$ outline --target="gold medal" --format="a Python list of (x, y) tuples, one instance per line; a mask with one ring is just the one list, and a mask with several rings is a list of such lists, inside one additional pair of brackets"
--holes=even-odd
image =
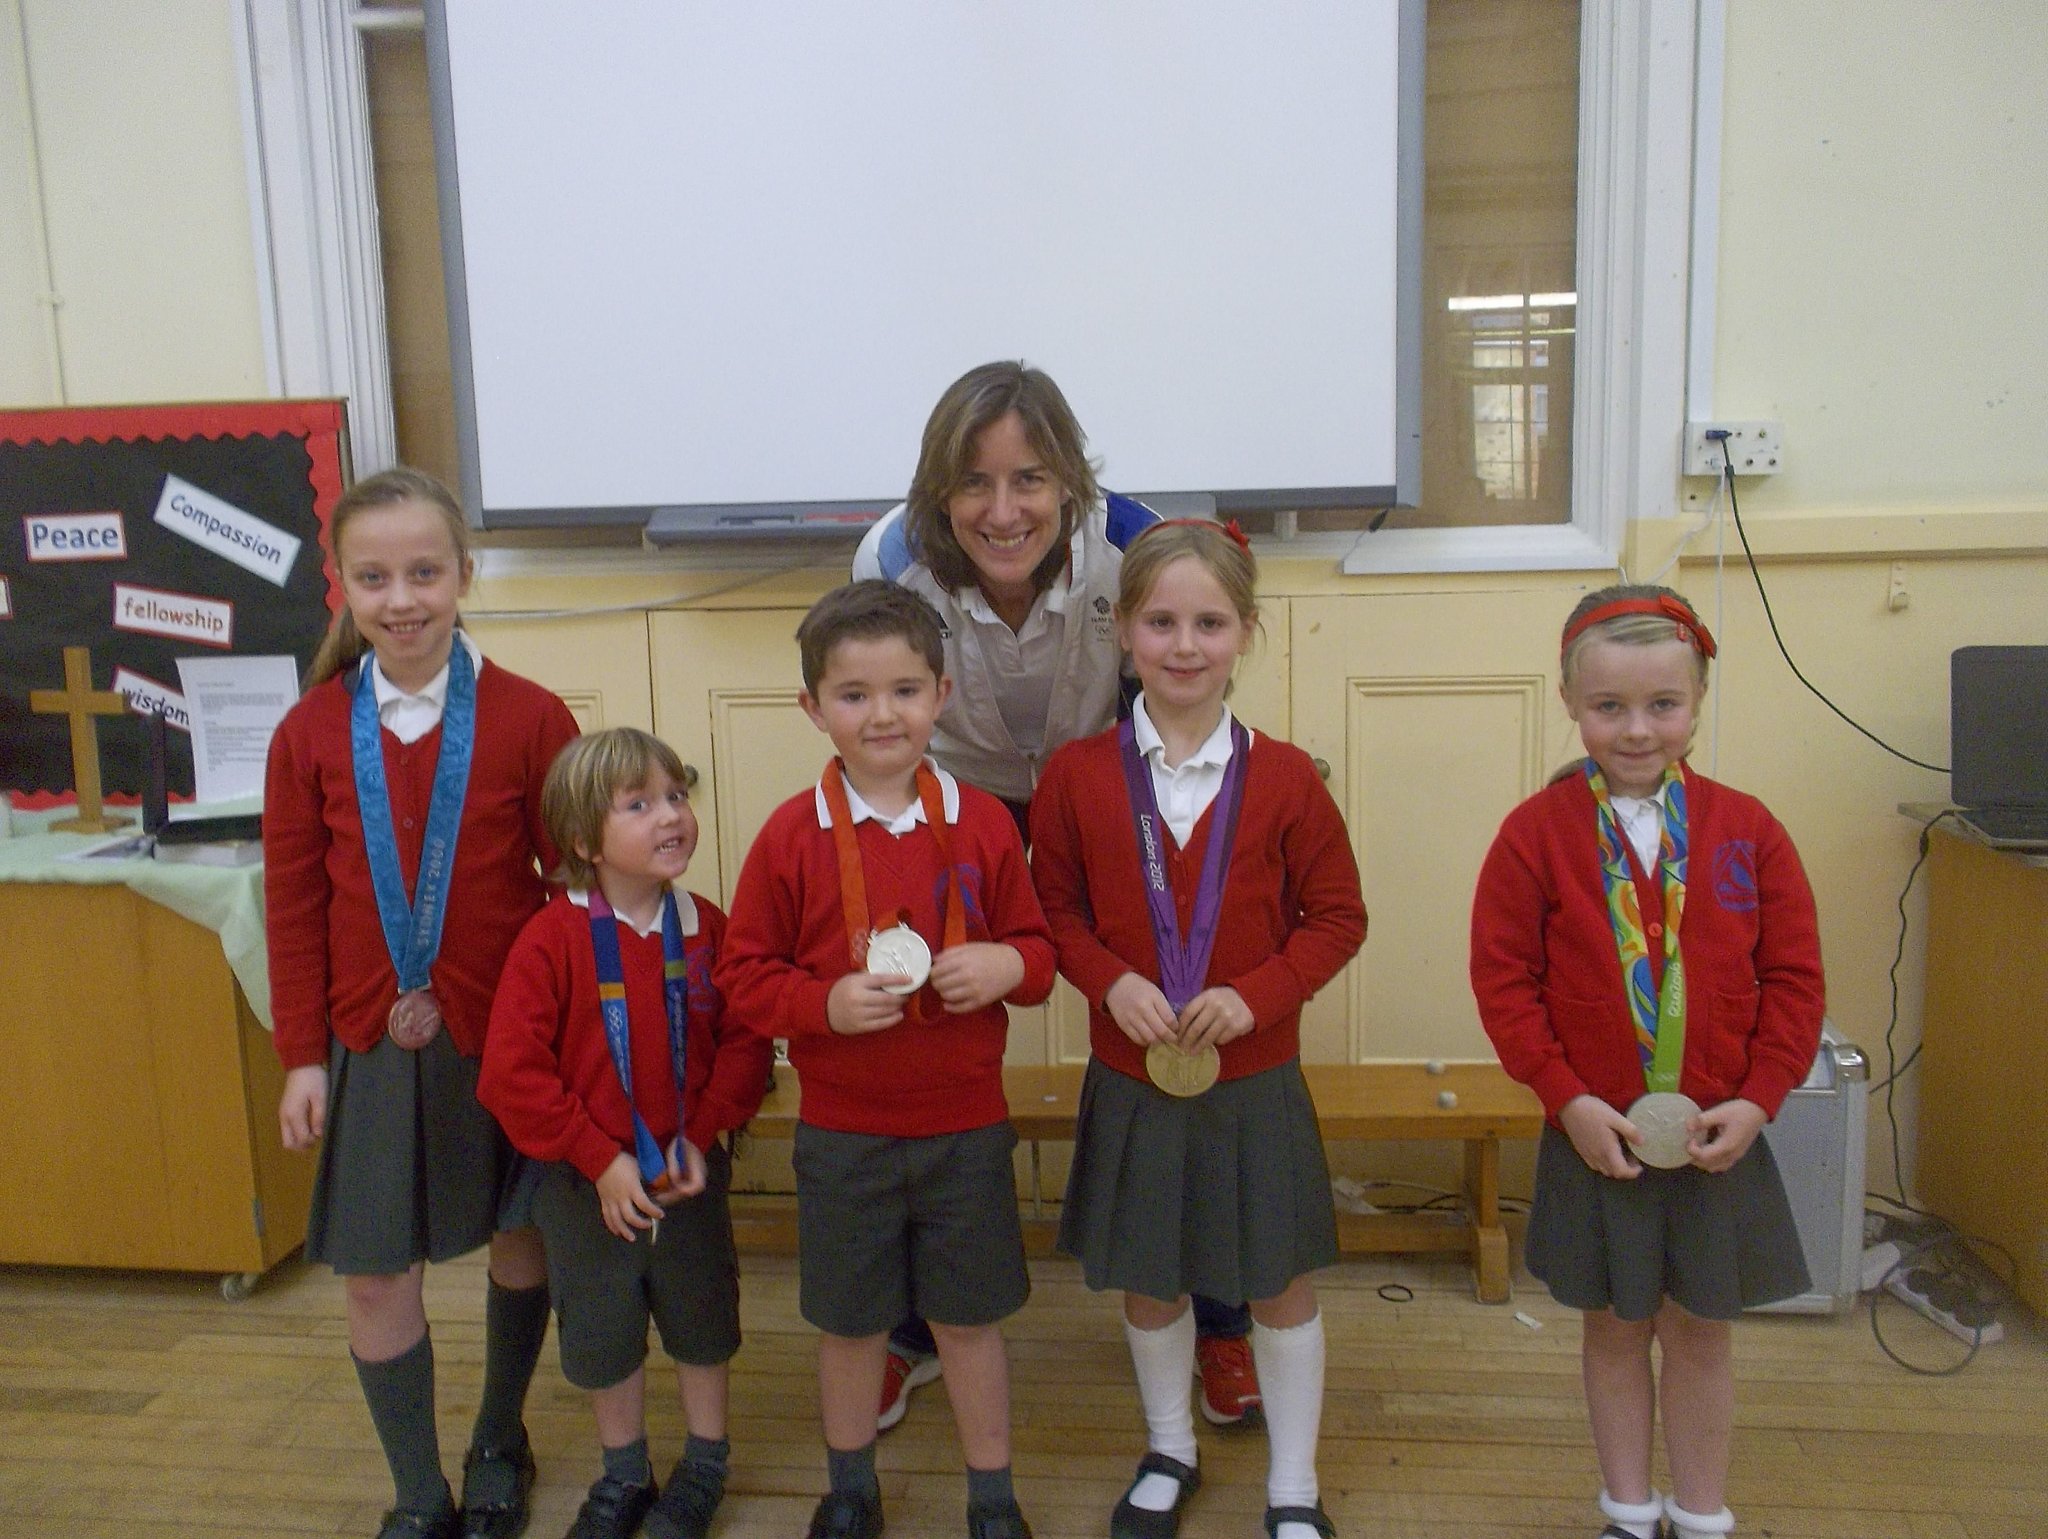
[(391, 1040), (400, 1047), (409, 1051), (416, 1051), (426, 1046), (441, 1030), (442, 1018), (437, 999), (429, 989), (418, 989), (402, 993), (394, 1003), (388, 1016), (387, 1033)]
[(1661, 1169), (1676, 1169), (1691, 1163), (1687, 1148), (1691, 1136), (1686, 1126), (1688, 1120), (1699, 1115), (1701, 1108), (1690, 1097), (1674, 1092), (1651, 1092), (1632, 1103), (1626, 1115), (1642, 1136), (1642, 1141), (1628, 1150), (1641, 1164)]
[(1161, 1041), (1148, 1045), (1145, 1058), (1147, 1076), (1154, 1085), (1166, 1094), (1182, 1098), (1198, 1096), (1215, 1084), (1220, 1074), (1220, 1052), (1211, 1044), (1191, 1054), (1173, 1043)]

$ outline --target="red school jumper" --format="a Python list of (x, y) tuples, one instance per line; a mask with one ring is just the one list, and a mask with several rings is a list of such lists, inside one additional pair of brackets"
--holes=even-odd
[(678, 1108), (667, 1023), (663, 938), (659, 924), (646, 937), (616, 920), (629, 1016), (634, 1108), (629, 1108), (607, 1044), (587, 907), (560, 892), (525, 925), (507, 960), (492, 1012), (477, 1094), (516, 1148), (533, 1159), (568, 1162), (594, 1183), (634, 1143), (630, 1111), (635, 1109), (664, 1149), (681, 1126), (689, 1142), (703, 1152), (721, 1134), (746, 1124), (762, 1102), (772, 1056), (770, 1040), (739, 1028), (726, 1013), (711, 975), (727, 924), (724, 914), (701, 896), (678, 892), (688, 984), (684, 1107)]
[[(1356, 954), (1367, 931), (1359, 875), (1342, 815), (1306, 753), (1293, 745), (1253, 732), (1237, 830), (1205, 985), (1234, 987), (1253, 1014), (1254, 1030), (1220, 1047), (1222, 1079), (1242, 1077), (1297, 1059), (1300, 1008)], [(1060, 972), (1089, 1000), (1092, 1052), (1104, 1065), (1145, 1080), (1144, 1050), (1124, 1035), (1102, 1003), (1110, 987), (1128, 971), (1157, 982), (1160, 969), (1117, 728), (1061, 747), (1050, 760), (1032, 803), (1033, 872), (1058, 947)], [(1220, 793), (1198, 819), (1184, 848), (1166, 835), (1167, 869), (1181, 935), (1189, 927), (1207, 843), (1223, 808)]]
[[(383, 1035), (398, 985), (377, 909), (357, 802), (350, 747), (350, 706), (343, 674), (312, 688), (286, 715), (269, 747), (264, 804), (265, 901), (275, 1045), (285, 1070), (326, 1063), (331, 1035), (355, 1051), (368, 1051)], [(542, 876), (559, 858), (541, 823), (540, 796), (544, 775), (561, 748), (578, 734), (574, 719), (555, 694), (486, 660), (477, 677), (476, 734), (441, 942), (430, 976), (451, 1041), (466, 1057), (480, 1056), (499, 972), (519, 930), (546, 900)], [(413, 892), (441, 740), (440, 726), (407, 746), (385, 729), (381, 738), (402, 876), (409, 896)]]
[[(1012, 945), (1024, 959), (1024, 978), (1004, 1000), (965, 1016), (946, 1013), (929, 987), (914, 997), (921, 1016), (872, 1034), (839, 1035), (827, 1023), (827, 998), (834, 982), (853, 971), (833, 833), (821, 820), (819, 791), (808, 789), (779, 806), (760, 829), (741, 871), (716, 976), (730, 1012), (764, 1037), (785, 1037), (802, 1082), (802, 1121), (826, 1130), (898, 1137), (926, 1137), (984, 1128), (1008, 1119), (1001, 1069), (1010, 1005), (1042, 1003), (1054, 982), (1054, 950), (1030, 880), (1016, 823), (1001, 802), (956, 781), (958, 816), (946, 831), (967, 902), (967, 939)], [(900, 908), (936, 956), (943, 933), (941, 902), (947, 890), (934, 832), (922, 822), (899, 838), (871, 818), (856, 825), (871, 916), (884, 929)]]
[[(1509, 814), (1483, 864), (1473, 906), (1470, 972), (1482, 1021), (1508, 1074), (1535, 1090), (1552, 1125), (1567, 1102), (1589, 1092), (1623, 1113), (1644, 1091), (1644, 1078), (1599, 863), (1596, 802), (1584, 774), (1574, 773), (1525, 801)], [(1805, 1079), (1818, 1048), (1825, 996), (1813, 895), (1790, 837), (1760, 801), (1683, 768), (1689, 830), (1688, 881), (1679, 941), (1686, 982), (1686, 1034), (1679, 1090), (1704, 1107), (1743, 1097), (1774, 1118), (1785, 1096)], [(1641, 872), (1630, 850), (1645, 927), (1658, 924), (1663, 910), (1661, 875)], [(1662, 941), (1652, 933), (1649, 955), (1661, 986)]]

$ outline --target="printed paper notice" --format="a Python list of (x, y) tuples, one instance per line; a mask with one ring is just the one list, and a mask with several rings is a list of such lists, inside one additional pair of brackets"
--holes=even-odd
[(232, 656), (215, 658), (180, 658), (177, 664), (189, 717), (195, 773), (195, 801), (201, 806), (262, 793), (269, 743), (280, 721), (299, 696), (297, 664), (292, 656)]

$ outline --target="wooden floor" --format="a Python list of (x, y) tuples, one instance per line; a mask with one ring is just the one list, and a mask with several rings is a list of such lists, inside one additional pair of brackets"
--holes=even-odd
[[(0, 1268), (0, 1536), (12, 1539), (371, 1535), (390, 1487), (345, 1351), (339, 1289), (324, 1271), (289, 1262), (244, 1303), (225, 1303), (209, 1279)], [(1579, 1400), (1576, 1319), (1522, 1279), (1513, 1306), (1476, 1305), (1461, 1263), (1372, 1260), (1338, 1267), (1321, 1281), (1330, 1350), (1321, 1470), (1325, 1502), (1345, 1539), (1592, 1539), (1597, 1481)], [(1737, 1330), (1739, 1424), (1730, 1498), (1746, 1535), (1785, 1539), (2017, 1539), (2048, 1534), (2048, 1332), (2026, 1318), (1955, 1378), (1917, 1378), (1882, 1357), (1862, 1310), (1846, 1318), (1757, 1317)], [(1033, 1262), (1034, 1300), (1011, 1325), (1018, 1490), (1039, 1539), (1096, 1539), (1141, 1450), (1141, 1427), (1116, 1314), (1062, 1261)], [(734, 1368), (734, 1484), (713, 1539), (798, 1539), (822, 1483), (811, 1334), (796, 1315), (793, 1261), (747, 1258), (745, 1346)], [(918, 1392), (906, 1422), (882, 1439), (879, 1455), (890, 1534), (960, 1536), (964, 1493), (942, 1384)], [(527, 1412), (542, 1471), (532, 1535), (552, 1539), (564, 1532), (597, 1462), (587, 1402), (561, 1378), (550, 1342)], [(469, 1260), (430, 1278), (446, 1462), (457, 1471), (479, 1383), (483, 1269)], [(1201, 1430), (1205, 1484), (1182, 1529), (1189, 1539), (1259, 1539), (1265, 1450), (1260, 1433)], [(672, 1378), (663, 1373), (650, 1399), (654, 1458), (664, 1470), (683, 1440)], [(1954, 1360), (1959, 1344), (1888, 1306), (1895, 1344), (1930, 1363)], [(1375, 1290), (1392, 1280), (1415, 1288), (1413, 1302), (1387, 1303)]]

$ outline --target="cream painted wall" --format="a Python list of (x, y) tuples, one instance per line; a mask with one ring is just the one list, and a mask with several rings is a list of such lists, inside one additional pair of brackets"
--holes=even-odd
[(267, 388), (244, 155), (241, 100), (227, 0), (0, 0), (0, 189), (0, 404), (57, 404), (53, 369), (36, 298), (42, 287), (41, 256), (34, 248), (29, 116), (32, 111), (58, 312), (66, 402), (75, 404), (263, 397)]
[(1930, 5), (1926, 0), (1730, 0), (1728, 19), (1714, 415), (1783, 420), (1788, 469), (1752, 489), (1755, 511), (2042, 506), (2048, 494), (2048, 353), (2038, 334), (2048, 307), (2048, 92), (2048, 8), (2033, 0)]

